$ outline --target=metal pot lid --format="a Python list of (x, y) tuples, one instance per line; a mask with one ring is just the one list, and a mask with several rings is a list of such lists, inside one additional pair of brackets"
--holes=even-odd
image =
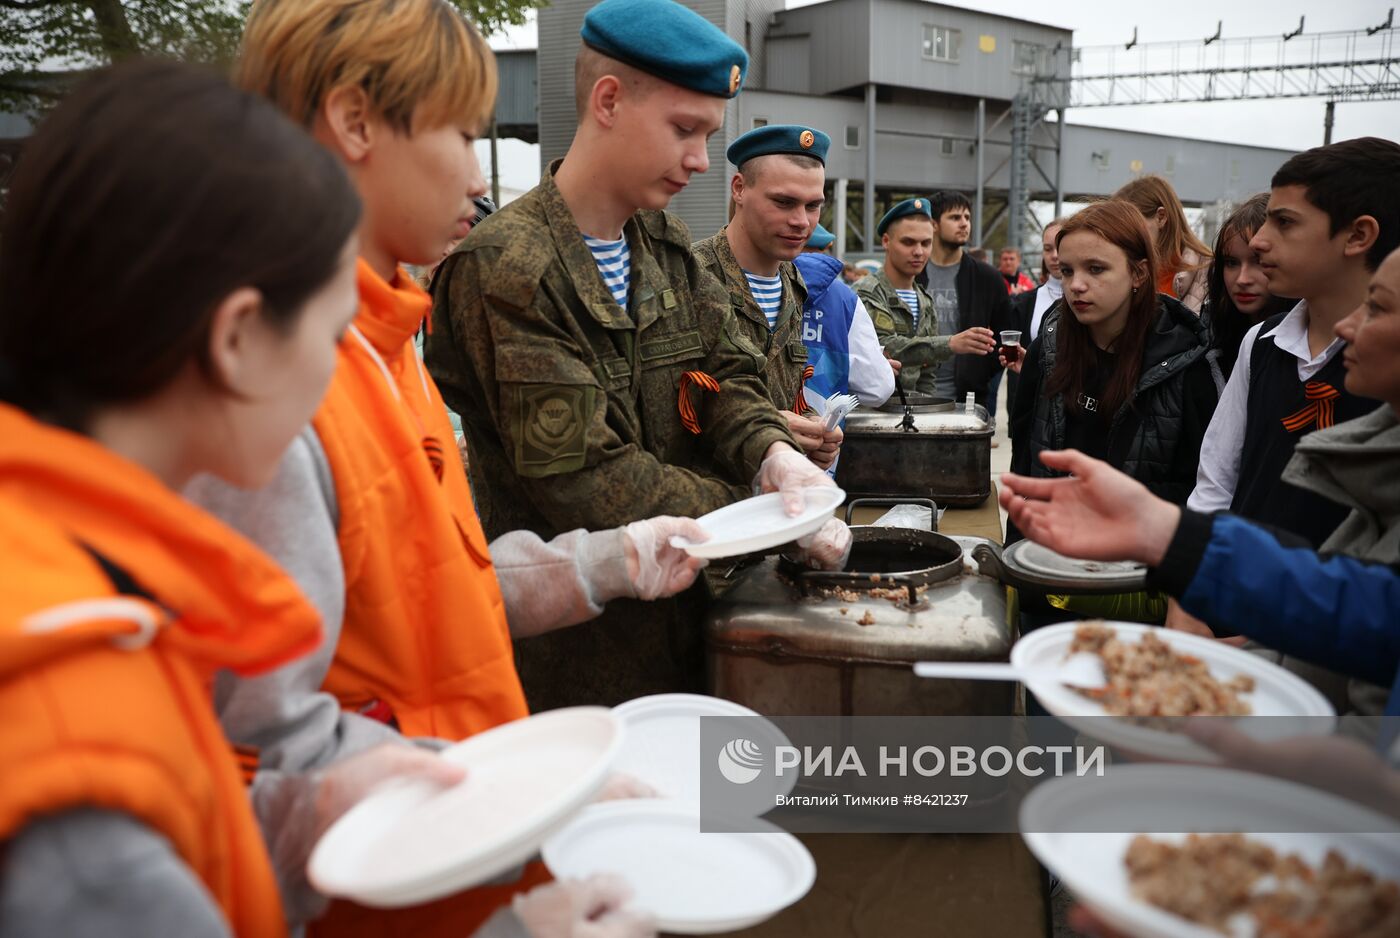
[[(992, 422), (985, 408), (976, 404), (971, 414), (965, 412), (962, 406), (946, 402), (941, 403), (910, 407), (915, 432), (945, 434), (992, 434)], [(858, 407), (848, 415), (845, 427), (846, 433), (908, 433), (903, 424), (904, 411), (895, 400), (892, 408), (889, 403), (877, 409)]]
[(1022, 540), (1003, 550), (1001, 560), (1010, 573), (1028, 581), (1052, 588), (1059, 586), (1069, 589), (1088, 587), (1098, 591), (1132, 592), (1145, 589), (1147, 569), (1143, 564), (1127, 561), (1116, 562), (1083, 560), (1066, 557), (1030, 540)]
[[(916, 412), (938, 409), (952, 409), (956, 403), (950, 399), (927, 394), (911, 393), (906, 393), (902, 400), (897, 393), (887, 399), (885, 403), (874, 409), (882, 410), (889, 413), (902, 414), (905, 404)], [(863, 408), (868, 410), (873, 408)]]
[(778, 571), (795, 581), (805, 595), (816, 589), (837, 588), (864, 592), (925, 587), (958, 576), (963, 570), (963, 551), (961, 546), (950, 538), (930, 531), (872, 525), (851, 527), (853, 546), (846, 569), (839, 571), (817, 571), (806, 568), (792, 558), (784, 556), (779, 561)]

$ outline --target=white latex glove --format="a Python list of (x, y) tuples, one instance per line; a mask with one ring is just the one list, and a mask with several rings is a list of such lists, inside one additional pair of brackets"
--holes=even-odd
[(466, 776), (466, 768), (443, 759), (436, 753), (412, 746), (385, 743), (335, 763), (316, 775), (315, 822), (318, 834), (323, 832), (343, 814), (383, 783), (393, 778), (410, 778), (421, 779), (447, 787), (461, 782)]
[(633, 894), (631, 888), (619, 877), (609, 874), (598, 874), (587, 879), (558, 881), (540, 886), (526, 894), (514, 897), (513, 910), (532, 938), (651, 938), (657, 933), (650, 915), (623, 907)]
[(624, 527), (629, 578), (639, 599), (650, 600), (673, 595), (689, 587), (707, 561), (690, 555), (682, 549), (669, 545), (670, 537), (678, 535), (695, 544), (707, 540), (709, 535), (691, 518), (659, 516), (628, 524)]
[(844, 568), (849, 557), (853, 541), (851, 531), (845, 523), (836, 518), (831, 518), (815, 533), (797, 541), (798, 547), (802, 549), (802, 558), (807, 565), (816, 569), (829, 570), (840, 570)]
[(755, 483), (760, 495), (776, 491), (781, 493), (785, 511), (790, 516), (800, 515), (806, 507), (805, 489), (815, 487), (834, 487), (835, 483), (827, 474), (804, 455), (786, 444), (774, 444), (761, 464)]

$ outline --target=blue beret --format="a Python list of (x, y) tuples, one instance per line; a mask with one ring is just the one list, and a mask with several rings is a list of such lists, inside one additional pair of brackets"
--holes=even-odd
[(757, 157), (775, 154), (788, 154), (814, 157), (824, 165), (830, 142), (829, 136), (819, 130), (798, 125), (768, 125), (751, 130), (739, 137), (727, 148), (726, 155), (729, 162), (738, 167)]
[(742, 47), (716, 26), (694, 11), (671, 0), (603, 0), (586, 13), (581, 32), (582, 40), (596, 51), (683, 88), (723, 98), (733, 98), (741, 89), (748, 64), (748, 56)]
[(900, 202), (895, 205), (882, 217), (877, 226), (876, 233), (882, 236), (893, 222), (911, 215), (921, 214), (932, 219), (930, 199), (922, 197), (918, 197)]
[(823, 250), (835, 241), (835, 235), (819, 223), (813, 231), (807, 242), (807, 246), (819, 250)]

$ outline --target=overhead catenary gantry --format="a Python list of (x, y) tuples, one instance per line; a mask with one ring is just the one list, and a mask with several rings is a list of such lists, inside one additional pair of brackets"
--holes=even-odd
[[(1109, 45), (1042, 49), (1033, 74), (1026, 77), (1008, 112), (1011, 132), (1007, 243), (1023, 247), (1029, 227), (1036, 223), (1030, 213), (1032, 169), (1054, 190), (1057, 210), (1063, 195), (1058, 184), (1058, 139), (1066, 109), (1177, 103), (1302, 98), (1325, 98), (1324, 142), (1330, 142), (1335, 102), (1400, 100), (1400, 34), (1391, 11), (1383, 23), (1348, 31), (1306, 34), (1304, 19), (1289, 33), (1247, 38), (1225, 38), (1221, 21), (1212, 35), (1195, 40), (1168, 42), (1139, 42), (1136, 28), (1130, 41)], [(1036, 150), (1055, 149), (1057, 168), (1053, 182), (1035, 159)], [(1053, 147), (1038, 138), (1049, 135)], [(1046, 119), (1052, 111), (1057, 115), (1053, 122)]]

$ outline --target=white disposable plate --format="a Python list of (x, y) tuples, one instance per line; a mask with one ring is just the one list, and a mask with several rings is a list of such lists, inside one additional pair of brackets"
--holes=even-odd
[(682, 537), (672, 536), (670, 543), (696, 557), (710, 559), (742, 555), (778, 546), (816, 532), (829, 519), (845, 499), (844, 491), (835, 487), (822, 486), (805, 489), (806, 508), (799, 516), (787, 516), (780, 493), (769, 493), (740, 501), (695, 519), (710, 537), (705, 542), (694, 544)]
[(591, 805), (543, 845), (543, 859), (556, 878), (579, 878), (601, 873), (618, 873), (634, 891), (633, 905), (654, 915), (660, 932), (706, 935), (754, 926), (804, 897), (815, 880), (815, 864), (809, 852), (795, 837), (776, 828), (764, 833), (700, 833), (698, 815), (693, 808), (665, 801), (643, 799)]
[[(1112, 767), (1099, 779), (1060, 778), (1037, 786), (1021, 805), (1020, 824), (1027, 847), (1073, 894), (1111, 926), (1137, 938), (1219, 938), (1219, 934), (1132, 897), (1124, 857), (1131, 839), (1140, 831), (1142, 805), (1153, 804), (1199, 820), (1199, 831), (1245, 831), (1269, 829), (1347, 829), (1369, 833), (1246, 833), (1247, 837), (1299, 856), (1316, 867), (1330, 848), (1381, 877), (1400, 878), (1400, 837), (1393, 833), (1396, 822), (1339, 798), (1276, 778), (1219, 768), (1196, 766), (1133, 765)], [(1147, 833), (1156, 840), (1182, 842), (1186, 833)], [(1081, 831), (1121, 826), (1120, 833), (1087, 833)]]
[[(1253, 717), (1307, 717), (1301, 721), (1239, 719), (1236, 726), (1243, 732), (1260, 739), (1330, 733), (1335, 726), (1335, 712), (1329, 702), (1310, 684), (1288, 671), (1247, 651), (1210, 639), (1175, 630), (1135, 623), (1108, 621), (1101, 624), (1113, 629), (1120, 639), (1135, 643), (1150, 631), (1175, 651), (1201, 658), (1215, 678), (1224, 682), (1242, 673), (1254, 678), (1255, 690), (1240, 697), (1251, 705)], [(1141, 726), (1126, 718), (1109, 718), (1100, 704), (1053, 680), (1031, 679), (1026, 685), (1047, 711), (1082, 732), (1131, 752), (1172, 761), (1216, 763), (1220, 758), (1183, 734)], [(1084, 623), (1073, 622), (1048, 626), (1026, 634), (1013, 646), (1010, 657), (1012, 665), (1025, 668), (1048, 667), (1061, 662), (1068, 654), (1077, 627)]]
[(391, 908), (426, 902), (478, 885), (527, 860), (545, 839), (599, 792), (624, 738), (621, 723), (609, 708), (580, 707), (551, 711), (493, 728), (443, 751), (442, 757), (467, 767), (465, 781), (446, 789), (420, 781), (391, 783), (349, 810), (318, 842), (308, 863), (311, 884), (326, 895), (349, 898), (369, 906)]
[[(625, 741), (613, 765), (614, 771), (637, 778), (654, 788), (662, 798), (686, 803), (698, 809), (700, 801), (700, 752), (701, 718), (707, 716), (761, 718), (755, 711), (733, 702), (710, 696), (677, 693), (647, 696), (625, 702), (612, 710), (625, 726)], [(771, 751), (791, 743), (777, 727), (765, 720), (767, 735), (755, 740)], [(778, 794), (789, 794), (797, 782), (797, 773), (790, 773), (785, 789)]]

